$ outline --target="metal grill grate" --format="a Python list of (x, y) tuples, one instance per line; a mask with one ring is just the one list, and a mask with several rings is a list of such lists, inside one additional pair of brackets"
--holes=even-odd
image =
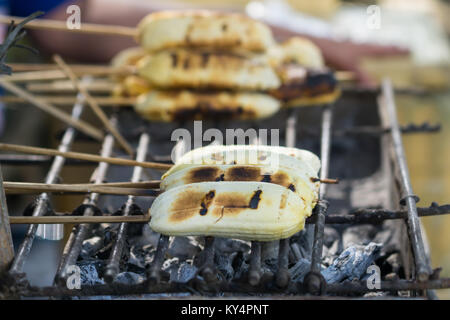
[[(134, 196), (128, 196), (121, 212), (123, 219), (120, 224), (104, 269), (104, 278), (108, 284), (82, 286), (81, 290), (70, 290), (66, 288), (67, 271), (69, 266), (76, 264), (84, 241), (88, 235), (93, 224), (84, 223), (74, 227), (66, 244), (58, 267), (53, 287), (34, 287), (29, 284), (23, 271), (24, 264), (30, 252), (34, 239), (38, 232), (47, 232), (46, 225), (31, 224), (4, 279), (10, 280), (14, 289), (6, 293), (18, 296), (58, 296), (123, 295), (151, 293), (172, 293), (189, 292), (195, 294), (269, 294), (274, 296), (279, 294), (352, 295), (362, 294), (371, 291), (411, 291), (413, 295), (423, 295), (425, 289), (432, 298), (432, 289), (450, 288), (450, 279), (440, 279), (437, 271), (433, 272), (424, 248), (419, 217), (450, 213), (450, 205), (440, 206), (434, 204), (428, 208), (416, 208), (416, 198), (412, 190), (401, 139), (401, 132), (435, 132), (439, 127), (427, 125), (400, 127), (397, 120), (392, 87), (389, 81), (384, 81), (379, 99), (379, 111), (382, 122), (381, 127), (366, 126), (332, 130), (334, 105), (321, 106), (320, 145), (321, 179), (328, 179), (331, 157), (332, 137), (336, 135), (355, 134), (381, 135), (391, 149), (389, 159), (392, 164), (393, 172), (401, 187), (398, 192), (406, 209), (391, 210), (387, 209), (360, 209), (344, 214), (327, 214), (330, 205), (327, 199), (327, 185), (322, 183), (319, 192), (319, 201), (312, 215), (307, 221), (303, 237), (310, 243), (311, 267), (303, 282), (291, 281), (288, 268), (290, 254), (298, 258), (297, 250), (288, 238), (274, 243), (251, 242), (248, 276), (238, 281), (218, 280), (214, 258), (215, 252), (214, 237), (205, 237), (203, 266), (199, 269), (199, 277), (188, 283), (167, 282), (162, 279), (161, 270), (170, 241), (168, 236), (160, 235), (152, 263), (147, 268), (147, 280), (134, 286), (112, 282), (120, 271), (120, 260), (126, 249), (127, 228), (134, 222), (129, 219), (137, 209)], [(381, 281), (381, 289), (369, 289), (364, 281), (327, 284), (321, 273), (322, 254), (325, 225), (379, 224), (388, 220), (405, 221), (408, 232), (408, 242), (406, 247), (411, 246), (413, 260), (410, 279)], [(50, 158), (46, 157), (1, 155), (0, 159), (2, 163), (20, 165), (33, 165), (53, 161), (45, 183), (55, 183), (66, 161), (63, 157)], [(278, 246), (277, 271), (272, 275), (264, 275), (261, 265), (263, 246)], [(300, 109), (291, 110), (287, 118), (285, 144), (289, 147), (296, 147), (296, 138), (300, 130), (297, 121)], [(78, 210), (87, 221), (94, 216), (103, 215), (97, 206), (99, 194), (90, 192)], [(45, 192), (37, 197), (32, 216), (37, 217), (48, 215), (51, 210), (50, 198)], [(149, 150), (150, 136), (147, 132), (139, 132), (136, 161), (144, 161)], [(110, 166), (106, 163), (100, 163), (90, 178), (94, 183), (99, 184), (105, 181)], [(75, 130), (69, 127), (63, 135), (59, 149), (64, 151), (69, 150), (75, 137)], [(113, 153), (114, 139), (108, 134), (103, 141), (101, 156), (109, 156)], [(72, 117), (79, 118), (83, 110), (83, 97), (78, 95), (78, 101), (72, 111)], [(140, 182), (143, 171), (142, 167), (135, 167), (130, 182)], [(7, 246), (2, 243), (1, 251), (8, 250)], [(84, 164), (79, 161), (72, 161), (71, 164)], [(0, 233), (6, 232), (0, 228)]]

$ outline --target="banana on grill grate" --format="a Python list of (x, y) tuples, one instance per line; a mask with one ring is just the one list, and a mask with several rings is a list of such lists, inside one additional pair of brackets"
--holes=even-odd
[(174, 236), (186, 236), (191, 235), (225, 237), (247, 240), (270, 241), (289, 237), (303, 228), (308, 211), (304, 202), (298, 195), (286, 188), (275, 184), (260, 182), (206, 182), (184, 185), (170, 189), (156, 198), (152, 205), (150, 226), (153, 230), (162, 234)]
[(235, 238), (247, 240), (269, 241), (289, 237), (303, 228), (305, 217), (310, 216), (317, 201), (319, 184), (310, 178), (316, 178), (320, 165), (319, 158), (309, 151), (292, 148), (265, 146), (231, 145), (233, 146), (211, 146), (195, 149), (183, 155), (170, 170), (163, 175), (160, 187), (164, 192), (156, 199), (151, 208), (151, 220), (150, 225), (155, 231), (168, 235), (205, 235)]

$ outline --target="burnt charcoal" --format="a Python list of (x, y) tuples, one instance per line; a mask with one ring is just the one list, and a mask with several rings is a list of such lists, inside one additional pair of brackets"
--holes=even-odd
[(235, 258), (238, 253), (236, 251), (235, 253), (229, 254), (220, 254), (216, 253), (214, 261), (216, 265), (218, 270), (223, 276), (227, 281), (233, 279), (235, 271), (234, 270), (233, 266), (233, 262)]
[(337, 283), (347, 279), (353, 280), (354, 279), (359, 279), (366, 274), (367, 268), (374, 262), (378, 255), (382, 245), (371, 242), (366, 246), (356, 245), (348, 247), (347, 249), (343, 251), (330, 267), (322, 271), (322, 273), (327, 283)]
[(170, 281), (173, 282), (182, 283), (186, 283), (196, 277), (198, 270), (198, 268), (192, 265), (192, 262), (189, 262), (185, 261), (180, 263), (179, 266), (177, 270), (173, 270), (170, 274)]
[(331, 227), (327, 227), (327, 225), (324, 229), (324, 245), (329, 248), (330, 247), (338, 240), (340, 239), (340, 236), (337, 230)]
[(250, 251), (250, 242), (241, 240), (224, 238), (215, 238), (214, 245), (215, 250), (216, 252), (220, 252), (226, 254), (231, 254), (236, 252), (240, 252), (247, 253)]
[(144, 282), (145, 280), (144, 276), (141, 275), (137, 273), (131, 272), (123, 272), (118, 274), (114, 280), (115, 283), (119, 283), (123, 284), (132, 285), (138, 284)]
[(104, 281), (100, 278), (99, 274), (99, 270), (103, 267), (101, 262), (97, 260), (92, 260), (94, 261), (89, 261), (77, 262), (77, 266), (80, 267), (80, 271), (81, 285), (89, 285), (104, 284)]
[(342, 242), (343, 248), (347, 248), (353, 245), (367, 245), (376, 235), (378, 229), (372, 225), (359, 225), (357, 226), (352, 226), (346, 229), (343, 234), (342, 238)]
[(143, 246), (150, 245), (156, 248), (159, 240), (160, 234), (155, 232), (151, 230), (148, 224), (146, 224), (142, 226), (142, 233), (138, 236), (130, 238), (129, 237), (130, 244), (132, 244), (138, 246)]
[(278, 268), (278, 257), (275, 258), (265, 259), (261, 265), (261, 270), (262, 268), (263, 273), (275, 274), (277, 272)]
[(279, 241), (269, 241), (271, 242), (266, 242), (262, 243), (261, 254), (261, 258), (264, 262), (264, 260), (268, 260), (277, 259), (279, 250)]
[(310, 260), (304, 258), (300, 258), (294, 266), (289, 269), (289, 271), (292, 281), (299, 282), (303, 282), (304, 278), (306, 275), (310, 270), (311, 263)]
[(172, 237), (169, 244), (169, 247), (166, 253), (168, 257), (176, 257), (182, 260), (191, 259), (198, 253), (203, 249), (196, 237), (189, 237)]
[(294, 243), (296, 244), (293, 247), (297, 261), (299, 258), (303, 258), (310, 259), (312, 252), (312, 245), (314, 237), (314, 224), (307, 224), (305, 228), (295, 235), (291, 240), (291, 248)]
[(95, 236), (94, 237), (84, 240), (82, 244), (82, 248), (80, 254), (81, 258), (85, 260), (91, 258), (103, 247), (104, 241), (103, 237)]
[(246, 275), (248, 271), (249, 267), (249, 264), (247, 263), (248, 259), (248, 256), (246, 260), (246, 255), (242, 252), (237, 252), (236, 256), (233, 258), (232, 263), (233, 268), (234, 272), (234, 278), (236, 279), (240, 279)]
[(127, 263), (128, 268), (127, 269), (128, 271), (137, 270), (145, 270), (147, 264), (151, 263), (153, 259), (156, 249), (150, 245), (140, 247), (142, 246), (131, 246), (130, 253)]

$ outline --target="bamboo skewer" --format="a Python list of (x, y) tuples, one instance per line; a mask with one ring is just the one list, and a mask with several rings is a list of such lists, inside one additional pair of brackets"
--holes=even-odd
[(0, 77), (0, 85), (7, 90), (22, 98), (26, 101), (64, 122), (70, 125), (79, 130), (87, 135), (92, 137), (98, 140), (102, 140), (104, 136), (102, 131), (101, 131), (89, 124), (81, 120), (74, 119), (71, 115), (44, 101), (31, 94), (17, 86), (12, 83), (8, 82), (4, 77)]
[[(58, 69), (47, 69), (45, 70), (18, 72), (7, 77), (10, 82), (26, 82), (48, 80), (54, 80), (65, 79), (67, 78), (66, 74), (62, 71)], [(105, 76), (112, 75), (126, 75), (135, 74), (135, 69), (132, 67), (124, 67), (120, 68), (110, 67), (105, 67), (100, 73), (100, 70), (86, 70), (83, 72), (80, 71), (74, 72), (78, 75)]]
[(65, 215), (51, 216), (9, 216), (10, 224), (73, 224), (96, 223), (120, 223), (124, 222), (129, 223), (147, 223), (150, 219), (150, 210), (147, 214), (134, 216), (69, 216)]
[(3, 185), (6, 193), (11, 194), (41, 193), (43, 192), (50, 193), (93, 193), (117, 195), (151, 196), (155, 196), (156, 194), (155, 190), (151, 189), (117, 187), (105, 186), (94, 184), (81, 185), (61, 184), (30, 183), (26, 182), (7, 182), (5, 181)]
[(54, 55), (53, 59), (72, 82), (77, 89), (84, 97), (88, 103), (88, 104), (107, 129), (114, 137), (122, 148), (131, 156), (134, 156), (134, 151), (130, 144), (126, 140), (116, 128), (110, 121), (104, 112), (97, 103), (92, 97), (89, 93), (84, 86), (80, 85), (80, 82), (78, 78), (71, 69), (64, 61), (59, 55)]
[(104, 157), (96, 155), (84, 153), (76, 152), (63, 152), (58, 150), (52, 149), (43, 148), (26, 146), (10, 144), (0, 143), (0, 150), (16, 152), (30, 154), (34, 154), (54, 156), (61, 156), (67, 158), (96, 162), (106, 162), (111, 164), (129, 166), (137, 166), (161, 170), (166, 170), (170, 169), (173, 165), (161, 163), (155, 162), (141, 162), (133, 160), (110, 157)]
[[(132, 107), (136, 102), (136, 98), (132, 97), (96, 97), (92, 99), (94, 99), (99, 106), (106, 107)], [(64, 106), (71, 105), (75, 104), (77, 100), (75, 96), (64, 96), (60, 95), (56, 96), (48, 95), (35, 95), (35, 99), (36, 98), (48, 104), (51, 104), (59, 106)], [(0, 96), (0, 102), (7, 103), (20, 103), (27, 102), (27, 100), (21, 97), (8, 95), (6, 96)]]
[[(75, 92), (76, 88), (70, 80), (56, 80), (58, 81), (44, 82), (32, 82), (26, 84), (26, 89), (31, 92), (62, 92), (66, 93), (71, 92)], [(87, 89), (90, 93), (94, 92), (99, 93), (109, 93), (113, 92), (114, 87), (117, 85), (117, 81), (113, 81), (108, 79), (101, 79), (97, 78), (87, 83), (80, 84)]]
[[(91, 34), (114, 35), (133, 37), (137, 36), (137, 29), (133, 27), (120, 26), (110, 25), (94, 24), (90, 23), (81, 23), (81, 29), (69, 29), (65, 21), (54, 20), (48, 19), (37, 19), (27, 22), (24, 26), (24, 28), (33, 29), (41, 29), (61, 31), (71, 32), (76, 33)], [(24, 18), (20, 17), (0, 15), (0, 23), (9, 24), (13, 19), (16, 23), (20, 23)]]
[[(109, 65), (80, 64), (70, 64), (71, 69), (78, 75), (83, 75), (88, 74), (94, 76), (102, 76), (118, 74), (127, 74), (136, 72), (135, 67), (131, 66), (126, 66), (116, 67)], [(8, 66), (12, 68), (13, 73), (21, 73), (37, 71), (60, 71), (58, 65), (51, 63), (8, 63)]]

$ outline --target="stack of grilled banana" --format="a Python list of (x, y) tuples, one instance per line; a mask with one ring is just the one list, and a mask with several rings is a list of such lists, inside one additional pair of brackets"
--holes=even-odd
[(195, 149), (183, 155), (170, 170), (163, 175), (161, 183), (162, 194), (155, 199), (150, 210), (151, 217), (150, 226), (154, 231), (171, 236), (212, 236), (261, 241), (271, 241), (289, 237), (303, 229), (306, 217), (310, 216), (317, 202), (319, 183), (317, 177), (320, 166), (320, 159), (311, 152), (294, 148), (268, 146), (232, 145), (230, 146), (211, 146)]
[(295, 106), (327, 103), (337, 98), (338, 91), (333, 74), (325, 69), (320, 51), (309, 41), (299, 38), (293, 38), (283, 44), (276, 44), (269, 27), (262, 23), (251, 19), (243, 15), (205, 11), (185, 11), (181, 12), (160, 12), (151, 14), (142, 20), (138, 27), (138, 41), (142, 47), (129, 49), (121, 53), (112, 61), (115, 66), (131, 65), (136, 67), (137, 74), (122, 78), (118, 94), (138, 97), (135, 108), (138, 113), (149, 120), (166, 122), (190, 119), (240, 119), (244, 120), (264, 118), (273, 115), (282, 106)]

